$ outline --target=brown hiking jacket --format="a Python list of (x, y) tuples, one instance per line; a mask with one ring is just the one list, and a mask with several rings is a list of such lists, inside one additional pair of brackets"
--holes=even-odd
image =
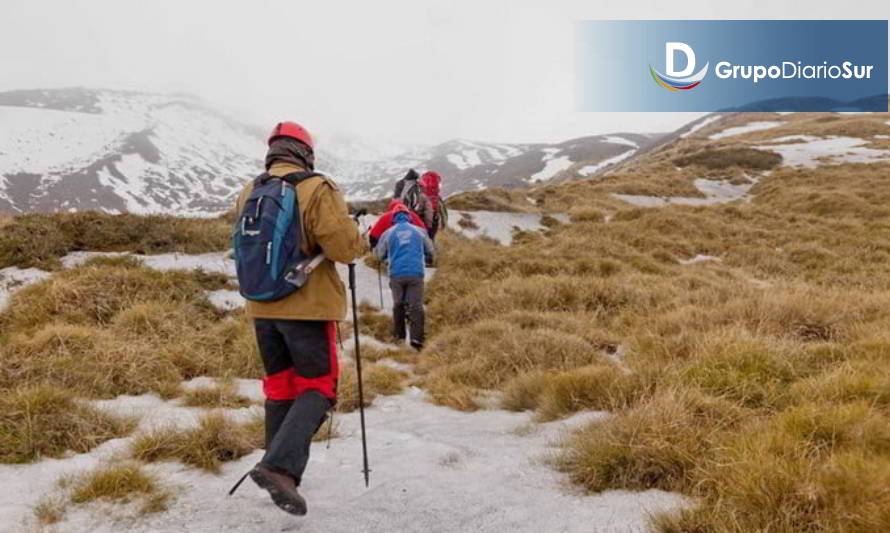
[[(295, 320), (344, 320), (346, 313), (346, 290), (337, 272), (334, 262), (349, 263), (365, 254), (368, 250), (355, 223), (349, 216), (346, 202), (333, 181), (326, 177), (314, 177), (301, 182), (296, 186), (303, 231), (302, 246), (304, 253), (310, 256), (322, 251), (327, 258), (310, 274), (306, 285), (285, 298), (274, 302), (246, 302), (247, 317)], [(290, 163), (277, 162), (272, 165), (268, 172), (271, 176), (281, 176), (305, 170), (300, 166)], [(237, 212), (240, 213), (253, 187), (252, 180), (240, 194), (237, 201)]]

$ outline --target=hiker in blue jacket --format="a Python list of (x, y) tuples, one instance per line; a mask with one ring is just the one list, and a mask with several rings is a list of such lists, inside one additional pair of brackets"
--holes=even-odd
[(411, 224), (408, 208), (403, 206), (393, 216), (394, 225), (382, 235), (374, 251), (378, 259), (389, 262), (389, 273), (393, 302), (393, 337), (404, 342), (406, 334), (406, 317), (410, 325), (410, 345), (418, 351), (422, 349), (424, 341), (424, 318), (423, 297), (425, 264), (433, 264), (435, 249), (426, 231)]

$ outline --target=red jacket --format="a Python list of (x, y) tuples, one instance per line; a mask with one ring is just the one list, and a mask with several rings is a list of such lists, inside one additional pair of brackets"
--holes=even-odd
[[(387, 211), (377, 221), (372, 228), (369, 234), (370, 243), (372, 247), (376, 246), (377, 242), (384, 232), (393, 225), (393, 218), (399, 206), (405, 207), (399, 199), (393, 199), (388, 206)], [(410, 218), (410, 222), (414, 225), (425, 230), (427, 229), (421, 218), (411, 210), (406, 208)]]

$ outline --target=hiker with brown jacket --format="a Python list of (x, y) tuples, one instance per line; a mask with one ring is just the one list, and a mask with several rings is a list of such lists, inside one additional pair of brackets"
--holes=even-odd
[[(238, 198), (237, 213), (242, 214), (247, 202), (255, 202), (254, 187), (280, 182), (282, 204), (290, 182), (295, 193), (294, 219), (291, 231), (298, 232), (299, 251), (305, 256), (317, 261), (299, 289), (280, 299), (268, 301), (246, 301), (246, 313), (254, 322), (256, 337), (266, 374), (264, 378), (266, 451), (262, 459), (249, 474), (258, 485), (269, 492), (276, 505), (290, 513), (300, 515), (306, 514), (306, 502), (297, 491), (307, 464), (312, 437), (321, 426), (335, 403), (338, 374), (336, 339), (337, 322), (346, 318), (346, 292), (334, 263), (349, 263), (368, 252), (367, 244), (349, 214), (344, 198), (332, 179), (314, 173), (314, 142), (309, 133), (295, 122), (285, 122), (277, 125), (268, 139), (268, 150), (265, 161), (266, 173), (247, 185)], [(244, 220), (251, 222), (254, 208), (259, 219), (271, 201), (264, 205), (249, 203)], [(272, 241), (269, 241), (265, 264), (271, 263)], [(239, 282), (244, 276), (239, 266)], [(286, 208), (275, 204), (274, 209)]]

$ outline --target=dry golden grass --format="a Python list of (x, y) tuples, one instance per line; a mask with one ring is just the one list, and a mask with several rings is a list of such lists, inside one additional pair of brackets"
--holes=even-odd
[(416, 364), (419, 359), (419, 354), (414, 350), (406, 347), (390, 348), (379, 348), (369, 345), (362, 345), (361, 352), (363, 361), (377, 362), (386, 359), (407, 364)]
[(230, 232), (230, 223), (221, 218), (213, 219), (180, 218), (169, 216), (108, 215), (104, 213), (88, 211), (79, 213), (39, 214), (22, 215), (3, 222), (3, 231), (0, 235), (0, 269), (8, 266), (54, 268), (60, 267), (59, 258), (70, 252), (79, 250), (98, 251), (124, 251), (144, 254), (170, 252), (195, 253), (224, 250), (229, 246)]
[(409, 377), (406, 373), (382, 364), (377, 364), (368, 366), (367, 375), (363, 376), (367, 390), (371, 391), (376, 395), (392, 395), (397, 394), (403, 390), (404, 386), (404, 381)]
[[(359, 307), (360, 318), (359, 325), (359, 330), (362, 335), (368, 335), (376, 338), (380, 340), (387, 340), (392, 338), (393, 321), (391, 317), (383, 312), (377, 307), (365, 302), (360, 302)], [(383, 290), (389, 290), (385, 286)]]
[(59, 457), (69, 450), (80, 453), (86, 452), (105, 441), (127, 435), (135, 425), (133, 420), (109, 415), (89, 406), (74, 401), (69, 391), (46, 385), (30, 386), (25, 385), (3, 391), (0, 395), (0, 463), (23, 463), (35, 461), (45, 457)]
[[(433, 401), (459, 409), (478, 409), (482, 391), (500, 390), (504, 408), (535, 410), (539, 419), (562, 417), (581, 409), (609, 409), (614, 415), (586, 427), (567, 440), (557, 462), (574, 481), (590, 490), (663, 488), (694, 496), (698, 504), (679, 514), (656, 517), (654, 526), (663, 531), (881, 531), (889, 528), (887, 418), (890, 414), (890, 333), (890, 186), (890, 164), (836, 165), (810, 169), (776, 168), (777, 158), (747, 149), (745, 138), (711, 143), (694, 137), (657, 150), (616, 173), (594, 180), (543, 187), (527, 192), (540, 210), (571, 213), (573, 224), (553, 225), (544, 234), (520, 238), (509, 248), (442, 234), (437, 275), (427, 286), (430, 340), (417, 368)], [(744, 172), (758, 177), (751, 202), (703, 207), (636, 208), (614, 199), (613, 193), (697, 196), (691, 181), (698, 176), (740, 182)], [(844, 119), (816, 122), (825, 115), (790, 116), (780, 128), (750, 136), (752, 140), (795, 133), (795, 122), (838, 136), (851, 127)], [(497, 195), (497, 202), (515, 201), (517, 211), (529, 208), (525, 198)], [(701, 253), (721, 260), (688, 265), (679, 262)], [(867, 133), (879, 128), (871, 118), (856, 119)], [(619, 356), (620, 364), (609, 363), (608, 354)]]
[[(165, 511), (173, 494), (162, 486), (154, 476), (146, 473), (140, 464), (133, 462), (122, 462), (112, 464), (102, 465), (66, 483), (70, 491), (70, 501), (75, 504), (82, 504), (101, 500), (119, 503), (129, 503), (137, 500), (141, 502), (140, 514)], [(35, 511), (42, 520), (46, 520), (54, 514), (52, 508), (38, 507)]]
[[(341, 366), (338, 382), (337, 400), (336, 409), (339, 412), (351, 412), (359, 408), (358, 385), (355, 370), (351, 364), (346, 366)], [(370, 406), (376, 396), (366, 385), (363, 390), (364, 407)]]
[(231, 382), (223, 382), (221, 383), (207, 387), (198, 387), (187, 390), (182, 397), (182, 405), (189, 407), (216, 408), (239, 408), (248, 407), (252, 404), (251, 400), (239, 394), (235, 385)]
[(257, 424), (238, 424), (219, 413), (211, 412), (201, 417), (198, 427), (190, 429), (162, 428), (139, 436), (131, 443), (131, 452), (134, 459), (149, 462), (173, 460), (215, 473), (219, 472), (221, 463), (237, 459), (262, 446), (263, 435), (261, 431), (257, 431)]
[(713, 450), (715, 439), (738, 424), (744, 417), (744, 412), (732, 403), (693, 391), (667, 389), (608, 419), (590, 425), (571, 437), (565, 452), (558, 460), (558, 466), (569, 474), (572, 480), (595, 492), (615, 488), (642, 490), (653, 488), (679, 491), (690, 490), (695, 484), (694, 470)]
[(128, 261), (104, 261), (57, 273), (49, 279), (26, 288), (15, 294), (8, 309), (0, 315), (0, 324), (9, 335), (0, 349), (0, 386), (12, 387), (19, 383), (44, 383), (66, 388), (88, 397), (110, 397), (126, 393), (156, 392), (166, 397), (177, 394), (180, 381), (200, 376), (260, 377), (262, 372), (251, 326), (244, 317), (229, 317), (213, 308), (206, 299), (205, 290), (219, 286), (221, 279), (201, 272), (159, 272)]

